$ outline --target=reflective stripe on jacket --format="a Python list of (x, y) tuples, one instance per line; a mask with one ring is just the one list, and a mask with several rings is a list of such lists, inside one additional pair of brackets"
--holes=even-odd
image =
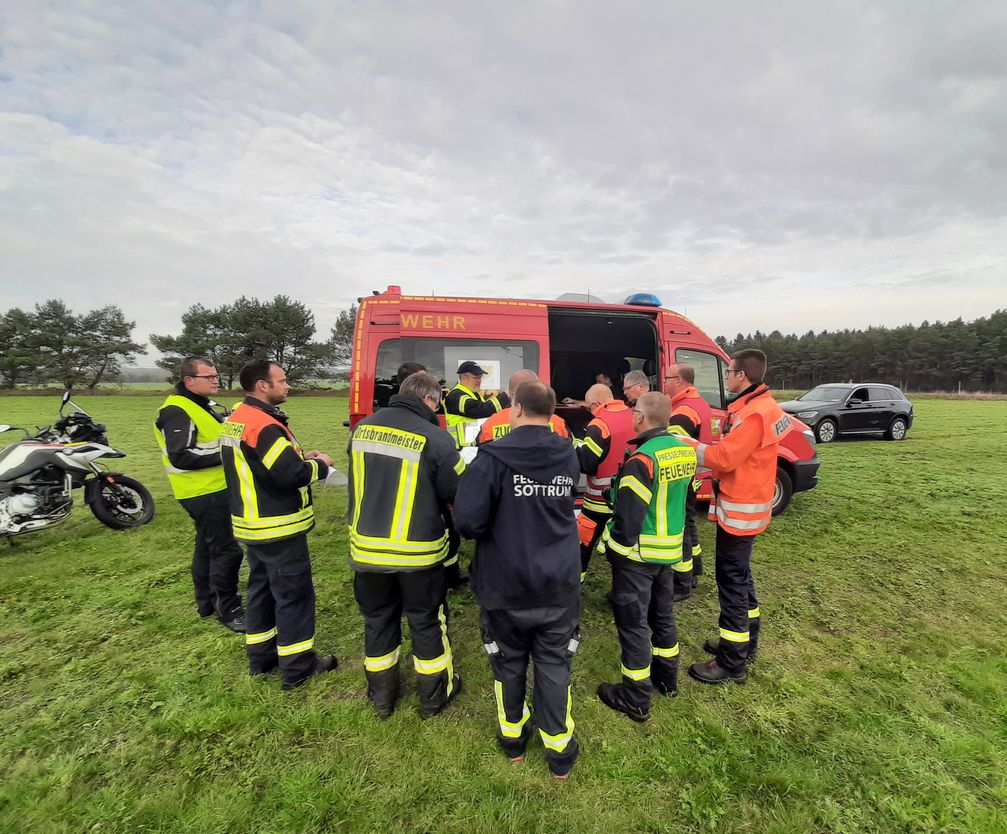
[[(155, 422), (154, 433), (161, 452), (161, 458), (175, 499), (185, 499), (220, 492), (226, 488), (224, 469), (219, 465), (196, 469), (183, 469), (173, 466), (168, 454), (166, 440), (163, 432)], [(219, 455), (219, 438), (221, 431), (221, 424), (218, 419), (191, 399), (176, 394), (167, 397), (159, 408), (158, 415), (166, 408), (173, 407), (180, 409), (186, 414), (195, 429), (195, 437), (188, 450), (191, 455)]]
[(388, 406), (358, 423), (350, 437), (349, 507), (350, 562), (355, 570), (381, 572), (419, 570), (443, 561), (448, 551), (446, 509), (454, 500), (459, 477), (466, 467), (448, 434), (429, 421), (432, 411), (418, 399), (395, 395)]
[(689, 444), (663, 430), (653, 428), (636, 439), (642, 442), (637, 450), (626, 462), (619, 473), (615, 493), (615, 510), (602, 535), (602, 552), (610, 551), (633, 561), (673, 565), (682, 561), (686, 496), (696, 469), (696, 453)]
[[(708, 444), (714, 442), (715, 438), (713, 431), (712, 412), (710, 406), (698, 393), (695, 387), (691, 386), (671, 399), (672, 409), (672, 419), (679, 415), (685, 417), (698, 427), (699, 431), (698, 440)], [(673, 428), (671, 432), (682, 434)]]
[(446, 428), (454, 440), (456, 447), (460, 448), (467, 445), (473, 445), (465, 439), (465, 426), (477, 423), (499, 411), (510, 403), (505, 394), (486, 396), (480, 391), (473, 391), (459, 382), (444, 398), (444, 408)]
[(695, 444), (699, 466), (711, 469), (719, 482), (719, 493), (710, 505), (710, 518), (726, 531), (737, 536), (755, 536), (769, 525), (772, 514), (779, 442), (794, 428), (791, 418), (781, 410), (766, 386), (760, 384), (753, 391), (740, 397), (730, 405), (724, 439), (717, 445)]
[(226, 478), (235, 538), (250, 544), (285, 539), (304, 534), (312, 529), (314, 521), (310, 483), (328, 476), (328, 467), (320, 460), (304, 460), (301, 448), (285, 423), (285, 416), (256, 399), (248, 397), (225, 421), (220, 438), (223, 466)]
[[(510, 419), (511, 407), (508, 406), (485, 420), (482, 424), (476, 441), (479, 445), (493, 441), (509, 434), (511, 430)], [(569, 437), (569, 431), (565, 419), (555, 414), (549, 420), (549, 428), (561, 437)]]

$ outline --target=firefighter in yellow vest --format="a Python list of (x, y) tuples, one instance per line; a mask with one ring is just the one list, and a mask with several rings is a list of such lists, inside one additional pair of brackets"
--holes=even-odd
[(154, 433), (161, 450), (161, 457), (174, 495), (193, 520), (196, 534), (192, 570), (197, 610), (201, 617), (215, 616), (225, 627), (239, 633), (245, 631), (244, 612), (238, 589), (238, 577), (243, 552), (233, 536), (224, 474), (218, 442), (224, 411), (209, 398), (219, 390), (219, 378), (213, 363), (201, 357), (187, 357), (181, 362), (180, 379), (175, 390), (160, 407), (154, 426)]
[(479, 420), (489, 417), (511, 404), (507, 394), (503, 392), (495, 395), (487, 396), (480, 391), (482, 379), (486, 372), (475, 361), (464, 361), (457, 368), (458, 382), (454, 388), (449, 391), (444, 400), (444, 411), (447, 430), (453, 437), (458, 448), (472, 444), (475, 439), (467, 440), (465, 436), (465, 427), (476, 424)]
[(274, 362), (259, 360), (246, 364), (238, 375), (246, 397), (224, 423), (220, 441), (235, 536), (247, 545), (249, 570), (246, 619), (246, 648), (252, 676), (279, 670), (285, 691), (305, 683), (311, 676), (336, 669), (337, 661), (333, 655), (317, 656), (314, 650), (315, 626), (315, 594), (306, 534), (315, 526), (310, 484), (327, 478), (332, 460), (316, 450), (305, 453), (287, 425), (287, 417), (277, 407), (287, 399), (289, 389), (283, 369)]

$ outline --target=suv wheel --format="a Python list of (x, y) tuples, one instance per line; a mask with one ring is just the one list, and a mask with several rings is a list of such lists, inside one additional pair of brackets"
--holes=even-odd
[(837, 423), (829, 417), (820, 421), (815, 428), (815, 435), (818, 443), (823, 444), (833, 442), (837, 435)]
[(903, 440), (906, 436), (908, 427), (905, 419), (901, 417), (896, 417), (889, 426), (885, 434), (885, 438), (889, 440)]

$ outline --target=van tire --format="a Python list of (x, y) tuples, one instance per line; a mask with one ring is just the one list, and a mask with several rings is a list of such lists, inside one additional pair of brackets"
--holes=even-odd
[(818, 443), (821, 444), (833, 442), (838, 434), (836, 422), (830, 418), (825, 418), (818, 423), (815, 428), (815, 436)]
[(791, 476), (782, 466), (778, 466), (776, 472), (776, 478), (774, 488), (773, 504), (772, 513), (774, 517), (785, 512), (791, 501), (793, 493), (793, 486)]

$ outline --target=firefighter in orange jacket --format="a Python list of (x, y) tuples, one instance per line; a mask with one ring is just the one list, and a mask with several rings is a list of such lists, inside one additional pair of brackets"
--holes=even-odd
[[(503, 437), (511, 431), (510, 417), (512, 408), (508, 406), (488, 418), (483, 422), (476, 440), (476, 445), (482, 445)], [(510, 375), (508, 383), (508, 397), (512, 403), (517, 386), (525, 382), (538, 381), (538, 375), (531, 369), (520, 369)], [(553, 414), (549, 419), (549, 426), (552, 431), (562, 437), (569, 437), (569, 431), (565, 421), (560, 416)]]
[[(715, 439), (712, 429), (712, 413), (709, 405), (699, 394), (694, 384), (695, 376), (694, 368), (686, 363), (669, 366), (665, 392), (671, 401), (672, 411), (668, 432), (680, 435), (685, 435), (710, 445)], [(675, 601), (679, 602), (689, 597), (697, 582), (696, 577), (702, 573), (702, 550), (699, 540), (695, 515), (696, 505), (695, 480), (687, 492), (685, 532), (682, 562), (673, 566), (675, 577)]]
[(632, 412), (626, 404), (614, 399), (611, 389), (604, 384), (594, 384), (585, 394), (585, 404), (594, 415), (587, 427), (583, 438), (577, 441), (577, 453), (582, 473), (587, 474), (587, 489), (578, 523), (578, 528), (581, 545), (581, 559), (582, 581), (586, 575), (592, 553), (613, 511), (607, 502), (605, 495), (624, 460), (631, 440), (635, 435)]
[(243, 366), (238, 377), (246, 397), (223, 424), (220, 442), (235, 538), (246, 544), (249, 573), (246, 606), (246, 649), (252, 676), (279, 670), (285, 691), (305, 683), (311, 676), (336, 669), (337, 661), (333, 655), (318, 656), (314, 650), (315, 624), (315, 594), (306, 534), (315, 526), (310, 484), (326, 478), (333, 461), (318, 451), (303, 453), (278, 406), (286, 400), (289, 389), (284, 371), (277, 363), (259, 359)]
[(763, 382), (767, 366), (765, 354), (757, 350), (742, 350), (735, 353), (725, 373), (727, 390), (738, 395), (729, 407), (723, 441), (716, 446), (683, 437), (696, 448), (698, 466), (709, 468), (719, 480), (719, 489), (710, 506), (710, 517), (718, 523), (716, 543), (716, 574), (720, 604), (719, 639), (706, 641), (704, 648), (716, 657), (712, 661), (692, 664), (688, 674), (700, 683), (715, 684), (730, 682), (743, 683), (747, 676), (747, 666), (756, 656), (761, 619), (750, 563), (755, 537), (769, 525), (772, 513), (778, 443), (793, 429), (791, 418), (782, 411)]

